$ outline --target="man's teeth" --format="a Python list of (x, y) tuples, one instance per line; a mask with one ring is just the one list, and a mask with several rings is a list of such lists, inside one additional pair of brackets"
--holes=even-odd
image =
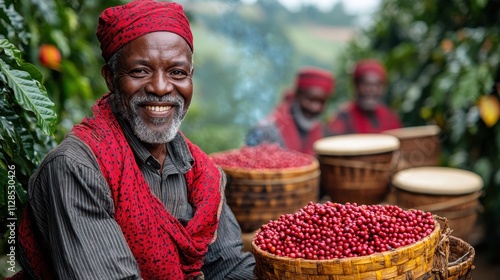
[(170, 109), (172, 107), (170, 106), (145, 106), (146, 109), (151, 111), (160, 112), (166, 111)]

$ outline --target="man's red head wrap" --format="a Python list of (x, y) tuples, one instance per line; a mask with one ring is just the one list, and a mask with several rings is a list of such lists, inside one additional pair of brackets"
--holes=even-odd
[(102, 12), (99, 18), (96, 36), (101, 44), (101, 48), (103, 59), (107, 62), (113, 54), (126, 44), (148, 33), (160, 31), (166, 31), (175, 33), (184, 38), (192, 50), (194, 49), (193, 42), (193, 37), (191, 32), (190, 25), (181, 5), (173, 2), (156, 2), (153, 0), (135, 0), (125, 5), (108, 8)]
[(369, 72), (372, 73), (377, 74), (384, 83), (387, 81), (387, 76), (386, 71), (384, 67), (380, 61), (373, 59), (365, 59), (367, 60), (362, 60), (357, 63), (354, 70), (353, 74), (353, 78), (355, 82), (359, 80), (362, 76)]
[(320, 68), (307, 66), (300, 69), (297, 74), (296, 81), (296, 85), (297, 89), (306, 89), (314, 87), (319, 87), (323, 89), (326, 93), (331, 94), (333, 89), (335, 85), (335, 79), (333, 75), (327, 70)]

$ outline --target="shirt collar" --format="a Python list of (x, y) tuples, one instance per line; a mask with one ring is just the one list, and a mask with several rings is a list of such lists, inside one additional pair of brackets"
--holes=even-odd
[[(138, 161), (155, 169), (159, 169), (160, 164), (150, 153), (144, 146), (140, 140), (136, 137), (128, 122), (123, 119), (119, 114), (114, 99), (110, 98), (109, 100), (111, 109), (121, 128), (128, 142)], [(168, 156), (165, 161), (166, 166), (171, 162), (179, 172), (184, 174), (192, 167), (194, 160), (190, 152), (186, 142), (180, 132), (178, 132), (172, 141), (168, 142), (167, 145)]]

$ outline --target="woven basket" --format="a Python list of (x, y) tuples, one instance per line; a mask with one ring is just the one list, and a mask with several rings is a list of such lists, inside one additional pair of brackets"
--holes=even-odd
[(311, 260), (280, 257), (262, 250), (252, 241), (252, 251), (256, 260), (256, 266), (254, 272), (256, 279), (262, 280), (275, 279), (300, 280), (365, 280), (371, 279), (375, 280), (390, 279), (395, 280), (438, 279), (436, 275), (436, 259), (435, 254), (439, 253), (438, 246), (441, 241), (441, 236), (440, 225), (436, 221), (436, 228), (430, 235), (419, 241), (413, 244), (398, 248), (394, 250), (380, 253), (376, 253), (368, 256), (326, 260)]
[(311, 201), (317, 200), (319, 192), (319, 183), (320, 173), (318, 161), (312, 157), (312, 163), (308, 166), (275, 170), (261, 170), (221, 167), (227, 175), (228, 180), (225, 192), (227, 202), (235, 216), (243, 232), (247, 233), (255, 231), (270, 220), (277, 219), (282, 214), (295, 212)]
[(330, 196), (331, 201), (340, 203), (377, 204), (383, 202), (389, 190), (389, 184), (391, 176), (395, 172), (397, 165), (397, 156), (399, 152), (399, 141), (395, 136), (380, 134), (353, 134), (349, 135), (342, 135), (327, 137), (316, 141), (313, 146), (320, 164), (321, 176), (320, 186), (323, 192)]
[(399, 172), (394, 176), (392, 183), (395, 195), (395, 204), (406, 209), (418, 209), (429, 212), (439, 216), (447, 218), (453, 235), (467, 241), (472, 231), (478, 216), (478, 210), (480, 206), (479, 198), (482, 194), (482, 179), (476, 174), (469, 171), (451, 168), (441, 167), (416, 167), (406, 169)]
[(321, 172), (321, 185), (330, 197), (332, 201), (340, 203), (346, 203), (348, 202), (368, 205), (381, 203), (385, 198), (389, 190), (389, 184), (391, 172), (395, 168), (394, 160), (395, 152), (387, 152), (378, 154), (359, 156), (336, 156), (318, 155), (318, 159), (321, 164), (320, 168)]
[(475, 255), (475, 249), (469, 244), (463, 240), (457, 237), (450, 235), (449, 238), (449, 246), (448, 271), (448, 280), (472, 280), (472, 271), (474, 267), (473, 263)]
[(395, 136), (400, 140), (400, 156), (398, 164), (398, 170), (400, 170), (412, 167), (423, 166), (438, 166), (440, 161), (441, 149), (441, 141), (439, 138), (440, 128), (435, 125), (425, 125), (427, 126), (406, 127), (398, 129), (387, 130), (382, 132), (383, 133)]
[(474, 226), (478, 216), (479, 198), (482, 194), (482, 192), (477, 192), (465, 195), (434, 195), (413, 193), (398, 189), (396, 192), (396, 204), (406, 209), (412, 208), (430, 212), (448, 219), (450, 227), (453, 231), (454, 236), (467, 240), (474, 228)]

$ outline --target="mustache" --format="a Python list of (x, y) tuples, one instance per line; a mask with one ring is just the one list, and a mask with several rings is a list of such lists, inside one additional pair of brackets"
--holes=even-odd
[(179, 96), (167, 95), (162, 96), (150, 95), (143, 95), (141, 96), (134, 96), (130, 99), (130, 103), (137, 106), (145, 105), (145, 104), (154, 102), (163, 103), (171, 103), (176, 106), (181, 106), (184, 104), (184, 100), (180, 97)]

